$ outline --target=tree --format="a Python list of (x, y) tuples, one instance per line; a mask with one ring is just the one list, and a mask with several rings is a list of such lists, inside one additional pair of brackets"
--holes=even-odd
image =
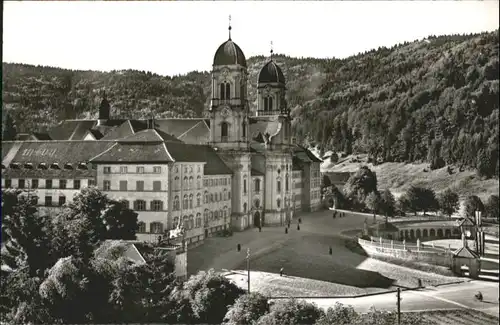
[(362, 324), (362, 319), (360, 315), (356, 312), (352, 306), (345, 306), (337, 302), (333, 308), (329, 307), (325, 314), (320, 317), (316, 322), (315, 325), (329, 325), (333, 324), (338, 325), (351, 325)]
[(362, 166), (355, 174), (350, 177), (344, 187), (344, 193), (347, 199), (355, 204), (363, 203), (366, 197), (369, 193), (377, 191), (377, 181), (376, 174), (373, 172), (366, 166)]
[(236, 300), (242, 295), (244, 291), (231, 282), (221, 274), (217, 273), (212, 269), (207, 272), (201, 271), (197, 274), (192, 276), (184, 283), (181, 289), (184, 293), (184, 296), (188, 298), (193, 315), (197, 322), (213, 324), (220, 324), (223, 320), (228, 311), (228, 306), (233, 305)]
[(380, 209), (382, 201), (381, 200), (380, 194), (377, 192), (372, 192), (365, 198), (365, 203), (368, 209), (370, 209), (373, 213), (374, 220), (375, 220), (377, 211)]
[(304, 324), (313, 324), (324, 315), (323, 311), (315, 305), (304, 301), (298, 301), (294, 298), (289, 300), (279, 301), (271, 305), (269, 313), (260, 318), (257, 323), (259, 325), (281, 325)]
[(10, 114), (11, 113), (7, 113), (6, 116), (3, 129), (2, 138), (3, 141), (11, 141), (16, 139), (17, 133), (14, 120), (13, 119)]
[(435, 211), (438, 207), (438, 203), (433, 190), (421, 187), (413, 186), (412, 184), (405, 194), (405, 199), (409, 201), (407, 201), (409, 210), (416, 213), (423, 210), (424, 216), (427, 211)]
[(387, 217), (392, 217), (395, 215), (396, 209), (396, 201), (394, 196), (389, 189), (385, 189), (381, 196), (381, 200), (382, 210), (386, 218), (386, 224), (387, 222)]
[(50, 218), (44, 217), (40, 217), (37, 212), (35, 202), (22, 191), (18, 190), (2, 190), (2, 229), (5, 233), (6, 243), (1, 255), (2, 263), (6, 265), (13, 270), (17, 270), (25, 267), (30, 277), (43, 275), (44, 271), (50, 267), (53, 260), (50, 255), (50, 230), (52, 226)]
[(479, 211), (484, 212), (485, 208), (481, 200), (478, 196), (474, 195), (471, 195), (466, 198), (465, 202), (465, 206), (464, 213), (465, 213), (464, 217), (472, 218), (472, 220), (475, 220), (475, 211)]
[(269, 308), (268, 299), (264, 296), (258, 293), (252, 293), (244, 295), (238, 298), (234, 304), (230, 307), (224, 319), (224, 324), (233, 325), (245, 325), (252, 324), (258, 320), (262, 316), (269, 312)]
[(500, 204), (498, 195), (491, 195), (488, 199), (485, 205), (485, 212), (487, 217), (490, 218), (494, 218), (498, 220), (499, 220), (499, 214), (500, 216), (499, 210), (499, 206)]
[(445, 191), (441, 192), (438, 196), (438, 200), (440, 209), (442, 213), (449, 216), (450, 220), (452, 214), (458, 211), (459, 207), (459, 198), (458, 194), (454, 192), (450, 189), (446, 189)]
[(485, 149), (481, 149), (478, 154), (477, 156), (476, 165), (478, 175), (482, 177), (491, 178), (494, 174), (495, 176), (495, 163), (497, 162), (492, 159), (492, 155), (489, 151)]

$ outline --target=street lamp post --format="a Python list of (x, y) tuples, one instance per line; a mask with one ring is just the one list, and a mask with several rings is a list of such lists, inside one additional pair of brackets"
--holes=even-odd
[(248, 248), (247, 251), (247, 257), (246, 255), (247, 263), (247, 269), (248, 277), (247, 281), (248, 287), (248, 293), (250, 293), (250, 248)]

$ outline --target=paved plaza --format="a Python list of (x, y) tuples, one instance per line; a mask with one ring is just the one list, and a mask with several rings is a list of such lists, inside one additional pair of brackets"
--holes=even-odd
[[(204, 244), (189, 251), (188, 256), (188, 273), (192, 274), (200, 270), (214, 269), (219, 271), (238, 270), (246, 270), (246, 257), (247, 247), (251, 252), (251, 271), (266, 272), (255, 278), (261, 278), (261, 291), (272, 294), (273, 288), (296, 287), (304, 287), (304, 291), (313, 296), (362, 294), (393, 289), (398, 286), (407, 287), (415, 287), (419, 278), (425, 286), (467, 280), (462, 278), (450, 277), (427, 273), (395, 265), (356, 254), (345, 247), (345, 238), (340, 234), (347, 229), (362, 229), (365, 218), (371, 223), (374, 217), (346, 212), (344, 218), (332, 218), (332, 211), (321, 211), (314, 213), (302, 213), (301, 218), (300, 230), (297, 230), (297, 219), (293, 222), (287, 234), (284, 227), (264, 227), (260, 233), (258, 229), (251, 229), (226, 238), (216, 237), (206, 239)], [(278, 278), (265, 282), (263, 274), (278, 273), (283, 266), (286, 277)], [(237, 244), (241, 244), (241, 251), (237, 252)], [(296, 291), (291, 290), (290, 295), (296, 295)], [(287, 294), (286, 290), (280, 290), (281, 294)], [(331, 246), (333, 255), (328, 254)], [(308, 278), (316, 281), (307, 283)]]

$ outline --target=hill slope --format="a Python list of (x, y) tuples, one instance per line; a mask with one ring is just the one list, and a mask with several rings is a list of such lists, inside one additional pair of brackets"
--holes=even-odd
[[(288, 81), (288, 102), (292, 111), (294, 132), (301, 143), (319, 145), (321, 149), (368, 154), (373, 161), (404, 162), (429, 161), (434, 169), (451, 164), (479, 169), (482, 175), (490, 177), (498, 174), (498, 98), (499, 94), (498, 31), (476, 35), (430, 37), (425, 40), (402, 44), (389, 48), (381, 48), (341, 60), (300, 59), (277, 55), (275, 59), (282, 68)], [(154, 113), (156, 117), (198, 117), (204, 115), (210, 100), (210, 77), (208, 72), (192, 72), (182, 76), (168, 77), (140, 71), (115, 71), (107, 73), (90, 71), (72, 71), (55, 68), (3, 63), (3, 114), (11, 113), (18, 125), (19, 132), (40, 131), (66, 118), (85, 118), (96, 117), (100, 91), (105, 89), (112, 104), (114, 116), (144, 118)], [(248, 60), (250, 79), (256, 81), (258, 72), (268, 58), (253, 57)], [(256, 96), (255, 83), (250, 83), (249, 95), (251, 106), (255, 106)]]

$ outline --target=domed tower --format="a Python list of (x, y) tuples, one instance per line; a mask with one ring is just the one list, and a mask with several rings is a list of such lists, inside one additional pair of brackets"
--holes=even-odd
[(231, 38), (231, 25), (229, 25), (229, 39), (219, 46), (215, 54), (213, 62), (212, 79), (212, 97), (210, 110), (211, 128), (211, 144), (220, 149), (240, 150), (248, 148), (248, 114), (247, 91), (247, 64), (245, 56), (241, 49)]
[(273, 59), (273, 50), (271, 47), (271, 54), (270, 59), (261, 70), (258, 76), (258, 83), (257, 87), (258, 95), (258, 101), (257, 116), (274, 115), (288, 115), (287, 103), (285, 98), (286, 90), (286, 83), (284, 75), (281, 69)]

